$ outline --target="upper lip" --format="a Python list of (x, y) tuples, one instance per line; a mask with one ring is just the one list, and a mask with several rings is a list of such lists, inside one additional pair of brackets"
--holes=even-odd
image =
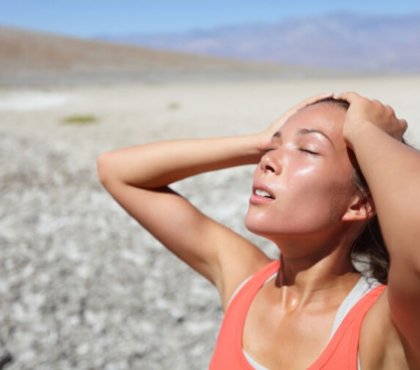
[(274, 192), (270, 189), (270, 187), (264, 184), (260, 183), (254, 183), (253, 186), (253, 194), (257, 193), (256, 192), (256, 190), (262, 190), (268, 193), (272, 199), (276, 199), (275, 198)]

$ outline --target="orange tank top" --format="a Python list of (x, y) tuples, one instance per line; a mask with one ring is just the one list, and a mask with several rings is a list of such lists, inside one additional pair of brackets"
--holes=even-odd
[[(215, 350), (210, 365), (209, 370), (254, 370), (243, 354), (242, 343), (243, 328), (248, 310), (254, 298), (267, 279), (278, 271), (280, 265), (279, 261), (273, 261), (258, 272), (239, 290), (228, 306), (218, 337)], [(316, 361), (307, 370), (357, 370), (359, 336), (363, 320), (369, 309), (377, 299), (385, 287), (384, 285), (379, 285), (363, 296), (352, 308), (347, 314), (328, 344)]]

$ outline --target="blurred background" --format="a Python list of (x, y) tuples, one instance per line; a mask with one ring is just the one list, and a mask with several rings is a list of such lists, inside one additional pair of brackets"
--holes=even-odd
[[(420, 95), (420, 2), (410, 1), (354, 1), (345, 3), (321, 1), (220, 1), (44, 0), (0, 1), (0, 248), (0, 369), (181, 369), (204, 369), (208, 366), (222, 315), (216, 290), (176, 259), (122, 211), (98, 183), (95, 159), (100, 153), (119, 147), (166, 139), (241, 134), (261, 130), (297, 101), (321, 92), (352, 90), (383, 100), (409, 121), (408, 142), (420, 148), (420, 114), (417, 108)], [(246, 231), (243, 224), (251, 186), (252, 167), (247, 167), (205, 174), (173, 185), (206, 213), (256, 242), (269, 254), (276, 257), (276, 248)]]

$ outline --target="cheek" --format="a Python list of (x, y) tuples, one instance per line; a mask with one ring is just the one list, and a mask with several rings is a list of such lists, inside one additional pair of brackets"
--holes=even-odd
[(350, 182), (352, 177), (334, 168), (328, 168), (327, 172), (313, 166), (308, 166), (294, 171), (292, 176), (285, 175), (276, 187), (277, 193), (276, 199), (272, 204), (262, 207), (251, 206), (246, 217), (246, 226), (252, 231), (258, 233), (305, 233), (314, 232), (339, 223), (346, 210), (351, 189)]
[(352, 194), (351, 189), (351, 176), (346, 172), (339, 168), (333, 168), (323, 173), (318, 173), (314, 176), (308, 171), (306, 176), (302, 176), (299, 189), (296, 185), (297, 192), (293, 209), (294, 222), (299, 222), (299, 218), (302, 223), (307, 225), (311, 224), (314, 228), (319, 227), (325, 227), (330, 224), (336, 224), (341, 222), (342, 218), (346, 211)]

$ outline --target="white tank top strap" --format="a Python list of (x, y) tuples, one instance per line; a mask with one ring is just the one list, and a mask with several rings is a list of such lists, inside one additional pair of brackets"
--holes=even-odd
[(341, 304), (336, 314), (331, 333), (330, 340), (342, 322), (347, 314), (358, 301), (367, 293), (380, 284), (379, 282), (372, 278), (361, 276), (360, 278)]
[[(228, 302), (226, 307), (228, 307), (232, 301), (241, 289), (245, 286), (247, 282), (252, 279), (253, 275), (250, 276), (243, 280), (235, 290)], [(277, 272), (276, 272), (267, 279), (264, 284), (265, 285), (275, 278), (277, 276)]]

